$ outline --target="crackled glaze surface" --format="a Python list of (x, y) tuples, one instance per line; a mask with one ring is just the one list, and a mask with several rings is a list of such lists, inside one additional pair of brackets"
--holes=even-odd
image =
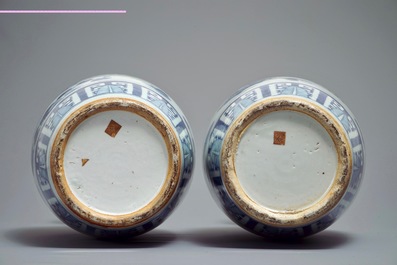
[(32, 169), (37, 181), (37, 185), (45, 201), (59, 218), (69, 226), (83, 233), (100, 237), (121, 237), (138, 235), (153, 229), (166, 219), (178, 203), (188, 185), (192, 172), (194, 160), (194, 145), (189, 126), (184, 115), (172, 99), (161, 90), (147, 82), (133, 77), (114, 75), (105, 75), (84, 80), (69, 88), (52, 103), (44, 114), (35, 135), (32, 151)]
[(207, 136), (204, 152), (205, 167), (208, 183), (216, 200), (231, 219), (242, 227), (256, 234), (273, 237), (288, 237), (307, 236), (318, 232), (330, 226), (345, 210), (350, 204), (358, 190), (362, 178), (364, 165), (364, 153), (362, 137), (357, 122), (346, 106), (335, 96), (327, 90), (316, 84), (302, 79), (281, 77), (264, 80), (241, 89), (224, 104), (215, 116)]

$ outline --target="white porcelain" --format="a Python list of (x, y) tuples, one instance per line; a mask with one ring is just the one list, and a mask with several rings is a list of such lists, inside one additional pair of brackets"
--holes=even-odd
[(361, 181), (364, 167), (364, 153), (362, 136), (355, 118), (345, 105), (334, 95), (324, 88), (307, 80), (285, 77), (277, 77), (259, 82), (241, 89), (224, 104), (216, 114), (209, 130), (204, 150), (205, 170), (207, 174), (209, 186), (221, 207), (232, 220), (249, 231), (263, 236), (274, 237), (297, 237), (306, 236), (319, 232), (333, 223), (344, 212), (356, 194)]
[(37, 180), (38, 187), (45, 201), (59, 218), (69, 226), (83, 233), (99, 237), (124, 237), (133, 236), (149, 231), (163, 222), (175, 207), (189, 182), (192, 172), (194, 160), (194, 146), (191, 132), (186, 119), (174, 101), (160, 89), (145, 81), (132, 77), (117, 75), (105, 75), (84, 80), (69, 88), (52, 103), (43, 116), (36, 133), (32, 151), (32, 160), (33, 172)]

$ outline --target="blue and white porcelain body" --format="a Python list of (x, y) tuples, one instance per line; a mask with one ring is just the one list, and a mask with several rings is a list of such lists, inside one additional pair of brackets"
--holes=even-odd
[[(362, 179), (364, 167), (364, 149), (362, 136), (356, 120), (349, 109), (334, 95), (324, 88), (307, 80), (287, 77), (276, 77), (253, 84), (241, 89), (226, 101), (214, 117), (208, 133), (204, 149), (204, 163), (208, 185), (216, 201), (230, 219), (243, 228), (258, 235), (275, 238), (291, 238), (308, 236), (323, 230), (336, 221), (351, 203), (359, 188)], [(309, 149), (311, 140), (317, 133), (321, 139), (329, 138), (329, 144), (316, 140), (313, 149)], [(325, 178), (331, 168), (333, 173), (322, 185), (317, 179)], [(316, 189), (322, 189), (313, 200), (311, 194), (316, 193)], [(315, 134), (308, 138), (302, 130)], [(287, 129), (280, 135), (276, 130), (282, 130), (283, 125)], [(310, 131), (315, 124), (319, 125), (317, 131)], [(302, 199), (302, 206), (293, 203)], [(295, 143), (293, 137), (304, 140)], [(296, 193), (303, 193), (307, 198), (302, 198)], [(334, 150), (326, 154), (324, 149)], [(295, 179), (295, 173), (303, 179)], [(301, 124), (308, 122), (307, 128)], [(288, 153), (284, 152), (285, 148), (289, 148)], [(279, 122), (280, 118), (288, 122)], [(313, 187), (306, 188), (314, 182)], [(305, 199), (312, 200), (306, 204)], [(319, 130), (325, 131), (322, 136)], [(294, 131), (297, 126), (300, 130)]]
[[(146, 232), (158, 226), (168, 217), (180, 200), (188, 185), (192, 173), (194, 161), (194, 146), (192, 134), (185, 116), (173, 100), (164, 92), (150, 83), (133, 77), (118, 75), (103, 75), (84, 80), (69, 88), (50, 105), (40, 122), (34, 138), (32, 153), (32, 169), (40, 192), (44, 200), (59, 219), (72, 228), (82, 233), (98, 237), (110, 238), (135, 236)], [(101, 190), (105, 193), (118, 183), (117, 174), (128, 173), (132, 176), (142, 174), (151, 178), (150, 172), (154, 172), (159, 162), (144, 155), (151, 152), (151, 138), (145, 138), (146, 132), (155, 134), (161, 143), (157, 146), (160, 151), (156, 155), (164, 158), (165, 176), (159, 178), (147, 192), (150, 196), (142, 201), (139, 206), (132, 206), (134, 195), (140, 189), (145, 190), (145, 185), (152, 185), (150, 181), (137, 176), (140, 182), (135, 184), (130, 176), (124, 178), (116, 188), (96, 206), (94, 198), (102, 196), (100, 191), (97, 195), (93, 191)], [(103, 159), (89, 169), (99, 175), (107, 170), (104, 165), (109, 162), (112, 169), (109, 175), (114, 173), (111, 183), (106, 181), (106, 175), (96, 183), (92, 181), (79, 179), (94, 161), (94, 158)], [(95, 117), (103, 119), (114, 114), (120, 119), (127, 115), (125, 124), (113, 126), (111, 120), (105, 134), (105, 128), (94, 128), (102, 121), (95, 121)], [(106, 141), (115, 141), (120, 138), (124, 141), (116, 144), (124, 144), (128, 147), (119, 152), (113, 145), (97, 150)], [(140, 146), (139, 152), (132, 155), (135, 145), (139, 145), (140, 139), (128, 138), (128, 133), (134, 133), (147, 140), (147, 145)], [(78, 146), (88, 144), (95, 134), (99, 134), (97, 143), (89, 148)], [(140, 173), (125, 165), (125, 157), (131, 156), (131, 163), (137, 167)], [(83, 189), (83, 185), (90, 186), (89, 194), (77, 193)], [(127, 205), (125, 210), (121, 208), (112, 212), (112, 207), (117, 208), (119, 203)], [(94, 157), (85, 157), (77, 152), (88, 153)], [(126, 131), (130, 127), (144, 132)], [(103, 203), (106, 210), (96, 209)], [(142, 127), (136, 126), (137, 122), (147, 124)], [(79, 161), (72, 161), (73, 152)], [(86, 132), (93, 129), (94, 133)], [(115, 137), (119, 130), (119, 136)], [(79, 180), (82, 184), (76, 184)], [(120, 167), (120, 172), (116, 171)]]

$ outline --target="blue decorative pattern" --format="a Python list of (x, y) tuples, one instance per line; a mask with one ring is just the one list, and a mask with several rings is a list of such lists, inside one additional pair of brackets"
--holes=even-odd
[[(169, 215), (178, 203), (186, 188), (191, 176), (194, 164), (194, 144), (191, 131), (186, 119), (173, 100), (168, 97), (162, 90), (142, 80), (137, 79), (125, 76), (110, 75), (108, 76), (99, 76), (84, 80), (66, 90), (52, 103), (43, 116), (35, 135), (32, 151), (32, 170), (37, 179), (37, 184), (43, 198), (54, 212), (60, 220), (76, 230), (89, 235), (100, 237), (131, 236), (142, 234), (154, 228), (162, 223)], [(118, 95), (143, 101), (155, 108), (167, 118), (174, 126), (175, 132), (179, 139), (182, 149), (182, 169), (179, 183), (175, 193), (167, 205), (161, 212), (137, 226), (130, 227), (119, 229), (102, 228), (91, 224), (83, 220), (74, 214), (65, 206), (54, 192), (51, 175), (51, 170), (47, 167), (48, 155), (51, 150), (49, 144), (61, 121), (70, 110), (81, 104), (88, 99), (93, 99), (102, 95)]]
[[(294, 78), (275, 78), (257, 83), (239, 90), (224, 106), (217, 114), (207, 136), (204, 152), (205, 169), (208, 177), (208, 184), (214, 196), (227, 215), (236, 223), (247, 230), (262, 236), (281, 237), (307, 236), (318, 232), (328, 227), (343, 213), (350, 204), (356, 194), (362, 179), (364, 164), (364, 155), (363, 142), (357, 122), (349, 110), (333, 95), (325, 89), (308, 81)], [(330, 111), (340, 122), (346, 131), (352, 147), (353, 169), (348, 189), (337, 206), (330, 212), (318, 220), (301, 227), (287, 228), (282, 228), (274, 227), (260, 223), (247, 215), (236, 205), (228, 193), (222, 180), (220, 165), (221, 150), (224, 138), (230, 126), (237, 117), (246, 109), (255, 103), (267, 98), (272, 97), (283, 96), (284, 95), (291, 95), (304, 98), (317, 103)]]

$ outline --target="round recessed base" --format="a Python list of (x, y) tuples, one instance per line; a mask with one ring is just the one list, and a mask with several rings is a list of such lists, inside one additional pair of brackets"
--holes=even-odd
[(137, 211), (151, 202), (160, 191), (166, 179), (168, 168), (168, 151), (160, 133), (149, 121), (134, 113), (122, 110), (112, 110), (98, 113), (86, 119), (72, 132), (65, 149), (63, 162), (65, 178), (73, 194), (81, 203), (98, 212), (111, 215), (122, 215)]
[(245, 193), (256, 203), (264, 206), (274, 211), (297, 211), (309, 207), (319, 201), (328, 191), (334, 180), (338, 164), (336, 149), (331, 137), (321, 124), (309, 116), (297, 111), (275, 111), (259, 117), (248, 126), (241, 136), (235, 160), (236, 174)]
[(337, 205), (348, 187), (352, 168), (351, 148), (341, 125), (333, 116), (319, 106), (305, 99), (284, 96), (265, 100), (254, 105), (241, 114), (233, 123), (225, 137), (222, 153), (222, 178), (229, 194), (235, 203), (248, 215), (258, 221), (265, 224), (278, 227), (292, 227), (304, 225), (322, 217)]
[(87, 104), (74, 111), (62, 124), (54, 141), (50, 160), (54, 185), (58, 195), (65, 205), (81, 218), (95, 225), (117, 228), (132, 226), (141, 223), (158, 213), (167, 203), (175, 192), (179, 179), (181, 167), (181, 157), (179, 144), (174, 131), (169, 123), (154, 109), (139, 101), (123, 98), (108, 98), (94, 101)]

